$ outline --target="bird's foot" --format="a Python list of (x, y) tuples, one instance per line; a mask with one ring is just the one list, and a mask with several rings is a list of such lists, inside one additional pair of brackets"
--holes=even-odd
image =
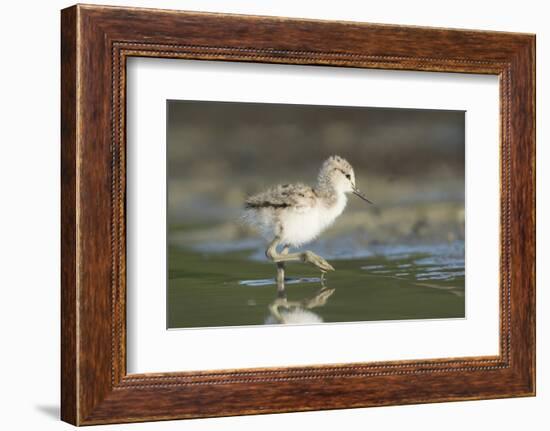
[(303, 308), (309, 309), (324, 306), (331, 295), (335, 292), (335, 288), (328, 288), (324, 287), (317, 294), (317, 295), (312, 298), (303, 301)]
[(302, 255), (302, 260), (303, 262), (312, 264), (321, 270), (323, 273), (329, 271), (335, 271), (334, 267), (331, 265), (323, 258), (310, 251), (305, 251)]

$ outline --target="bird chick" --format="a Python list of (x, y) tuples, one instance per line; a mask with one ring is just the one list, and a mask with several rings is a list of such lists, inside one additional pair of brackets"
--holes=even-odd
[[(284, 285), (284, 262), (295, 261), (309, 263), (320, 269), (323, 274), (334, 269), (325, 259), (308, 250), (296, 253), (288, 253), (289, 247), (299, 247), (312, 241), (334, 222), (347, 206), (347, 193), (352, 193), (372, 204), (356, 186), (354, 169), (349, 162), (340, 156), (335, 155), (328, 158), (322, 165), (318, 175), (316, 185), (312, 187), (301, 183), (277, 185), (245, 199), (244, 221), (259, 230), (270, 242), (266, 250), (266, 256), (277, 264), (277, 282), (279, 289)], [(281, 251), (276, 250), (279, 245), (283, 245)]]

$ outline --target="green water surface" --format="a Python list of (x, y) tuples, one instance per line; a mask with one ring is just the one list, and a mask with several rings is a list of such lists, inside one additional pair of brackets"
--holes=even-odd
[[(299, 263), (287, 264), (286, 275), (289, 279), (285, 286), (287, 301), (295, 303), (305, 303), (318, 295), (322, 289), (332, 291), (325, 303), (306, 310), (304, 319), (291, 323), (343, 322), (446, 318), (463, 318), (465, 314), (464, 268), (462, 264), (442, 259), (436, 248), (432, 254), (429, 249), (395, 256), (374, 256), (335, 260), (328, 259), (337, 270), (328, 274), (324, 287), (318, 279), (320, 272), (310, 266)], [(269, 308), (277, 299), (277, 288), (274, 282), (275, 265), (261, 259), (250, 259), (251, 251), (237, 251), (222, 253), (205, 253), (188, 249), (170, 247), (167, 304), (168, 328), (186, 328), (255, 325), (289, 323), (274, 320)], [(297, 307), (282, 307), (283, 314)]]

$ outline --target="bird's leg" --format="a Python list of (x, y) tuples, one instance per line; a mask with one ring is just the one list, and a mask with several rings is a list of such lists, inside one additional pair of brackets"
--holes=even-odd
[[(285, 263), (283, 262), (278, 262), (276, 263), (277, 267), (277, 279), (276, 277), (277, 285), (277, 289), (279, 293), (280, 294), (284, 293), (285, 287)], [(289, 246), (285, 245), (282, 250), (280, 254), (281, 255), (287, 255)]]
[(297, 253), (291, 253), (283, 254), (277, 252), (277, 247), (280, 242), (280, 238), (276, 237), (269, 245), (266, 251), (266, 256), (274, 262), (277, 263), (294, 261), (308, 263), (312, 264), (321, 270), (322, 272), (333, 271), (334, 269), (325, 259), (310, 251), (306, 251)]

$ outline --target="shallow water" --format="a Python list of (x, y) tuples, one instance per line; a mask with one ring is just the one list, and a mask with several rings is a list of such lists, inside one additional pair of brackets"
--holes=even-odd
[(322, 283), (319, 271), (305, 264), (291, 263), (286, 265), (285, 295), (278, 295), (275, 280), (275, 265), (266, 261), (260, 243), (248, 240), (239, 242), (203, 244), (193, 248), (169, 247), (168, 314), (168, 328), (210, 327), (273, 324), (309, 324), (325, 322), (344, 322), (447, 318), (463, 318), (465, 313), (464, 264), (464, 245), (462, 241), (440, 244), (392, 245), (375, 245), (367, 247), (356, 244), (352, 238), (345, 237), (315, 244), (310, 249), (327, 259), (336, 268)]

